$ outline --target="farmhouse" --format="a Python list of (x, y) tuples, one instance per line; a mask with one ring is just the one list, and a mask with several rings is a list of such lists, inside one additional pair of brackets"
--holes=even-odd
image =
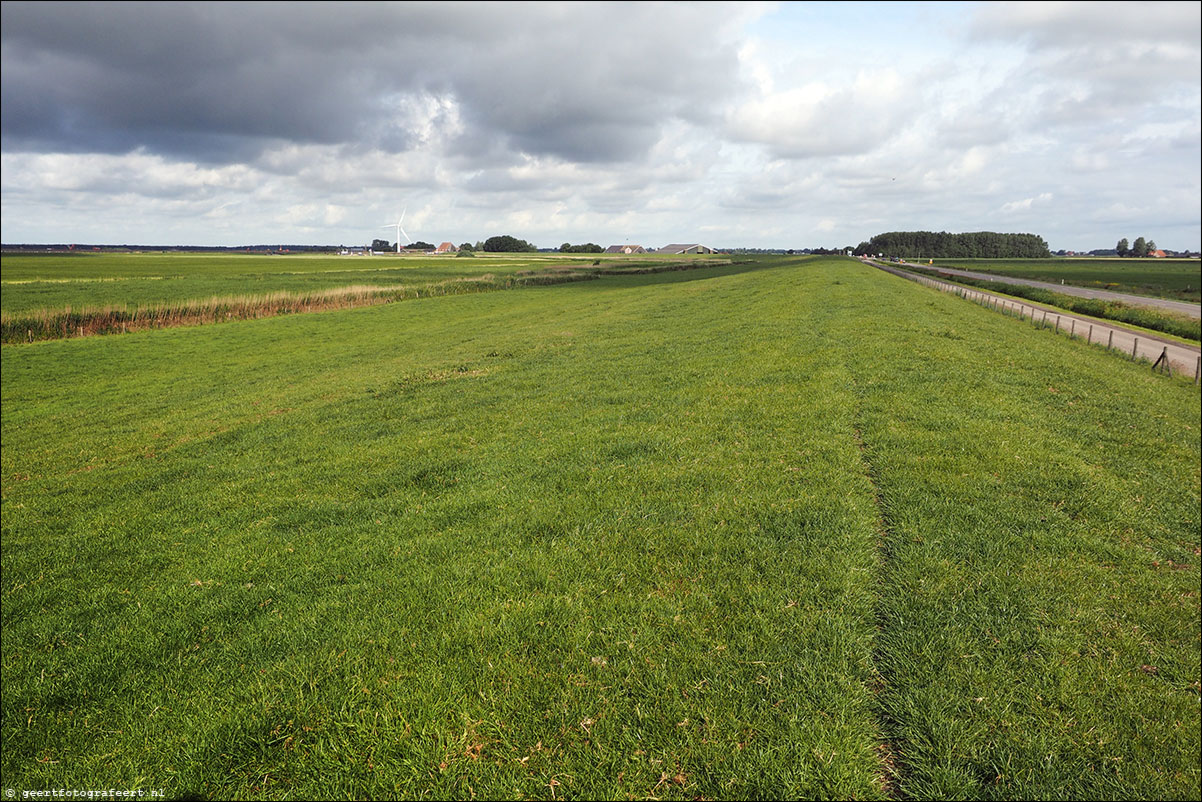
[(669, 244), (657, 250), (656, 253), (667, 254), (710, 254), (715, 253), (715, 249), (699, 244)]
[(450, 242), (443, 242), (435, 249), (434, 253), (437, 254), (456, 252), (457, 248)]
[(612, 245), (607, 248), (605, 253), (610, 254), (638, 254), (647, 253), (646, 249), (638, 245)]

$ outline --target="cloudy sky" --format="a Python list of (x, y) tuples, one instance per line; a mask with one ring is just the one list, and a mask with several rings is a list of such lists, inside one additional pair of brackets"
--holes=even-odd
[(548, 248), (571, 242), (787, 247), (850, 246), (888, 229), (1037, 232), (1055, 249), (1091, 249), (1143, 235), (1170, 249), (1200, 249), (1201, 230), (1200, 3), (631, 3), (363, 3), (225, 4), (5, 3), (2, 8), (2, 238), (5, 243), (54, 242), (229, 245), (259, 243), (362, 244), (393, 233), (382, 228), (406, 208), (405, 230), (425, 241), (474, 241), (505, 232)]

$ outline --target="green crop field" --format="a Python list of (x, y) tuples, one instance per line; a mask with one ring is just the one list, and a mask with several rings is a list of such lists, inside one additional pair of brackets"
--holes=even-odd
[(780, 798), (1125, 799), (1198, 798), (1200, 784), (1200, 399), (1196, 386), (846, 259), (780, 259), (208, 325), (2, 347), (2, 757), (5, 789), (126, 788), (190, 798)]
[(1119, 292), (1197, 302), (1202, 301), (1202, 262), (1197, 259), (1130, 259), (1104, 258), (1090, 259), (1058, 258), (1045, 260), (943, 259), (933, 260), (937, 266), (958, 268), (1020, 278), (1058, 283), (1063, 280), (1066, 284), (1094, 289), (1107, 289)]

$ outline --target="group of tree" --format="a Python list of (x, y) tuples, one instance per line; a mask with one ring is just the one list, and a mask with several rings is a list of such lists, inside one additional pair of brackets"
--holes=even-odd
[[(419, 240), (403, 246), (401, 250), (412, 251), (431, 251), (435, 250), (436, 246), (430, 243)], [(371, 251), (391, 251), (395, 249), (393, 244), (384, 239), (373, 239), (371, 246)]]
[(862, 242), (854, 251), (858, 254), (879, 254), (909, 258), (1049, 258), (1051, 254), (1045, 241), (1039, 235), (1022, 233), (970, 232), (956, 234), (944, 232), (914, 231), (910, 232), (889, 232), (876, 235), (866, 242)]
[(605, 250), (600, 246), (593, 243), (588, 243), (579, 245), (575, 245), (565, 242), (560, 246), (559, 251), (563, 253), (601, 253)]
[(1149, 256), (1158, 249), (1154, 241), (1146, 240), (1142, 237), (1138, 237), (1130, 247), (1126, 238), (1120, 239), (1116, 245), (1115, 252), (1120, 257), (1132, 256), (1130, 257), (1144, 258)]
[(526, 241), (518, 239), (508, 235), (492, 236), (484, 241), (482, 248), (485, 252), (534, 252), (538, 249)]

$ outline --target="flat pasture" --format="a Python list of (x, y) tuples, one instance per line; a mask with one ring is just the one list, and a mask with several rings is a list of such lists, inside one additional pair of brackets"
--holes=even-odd
[(1037, 259), (935, 259), (936, 266), (953, 267), (1027, 279), (1058, 283), (1062, 281), (1074, 286), (1195, 302), (1202, 302), (1202, 262), (1197, 259), (1181, 259), (1058, 258), (1045, 260)]
[(378, 255), (368, 257), (313, 255), (134, 253), (8, 255), (0, 264), (0, 342), (15, 343), (247, 319), (385, 303), (418, 297), (488, 291), (525, 286), (592, 279), (597, 274), (687, 269), (706, 264), (726, 264), (730, 260), (708, 257), (616, 256), (540, 254), (482, 254), (469, 258)]
[(263, 319), (1, 347), (2, 768), (6, 787), (155, 789), (192, 798), (1195, 798), (1200, 794), (1200, 405), (1198, 388), (847, 259), (777, 259)]
[[(221, 297), (256, 295), (279, 292), (310, 293), (350, 286), (424, 285), (455, 279), (491, 275), (503, 277), (549, 264), (590, 265), (596, 256), (572, 254), (479, 254), (471, 258), (381, 255), (374, 256), (152, 253), (51, 254), (45, 255), (6, 254), (0, 262), (0, 311), (9, 316), (44, 310), (148, 307)], [(655, 259), (623, 257), (623, 263), (655, 263)]]

